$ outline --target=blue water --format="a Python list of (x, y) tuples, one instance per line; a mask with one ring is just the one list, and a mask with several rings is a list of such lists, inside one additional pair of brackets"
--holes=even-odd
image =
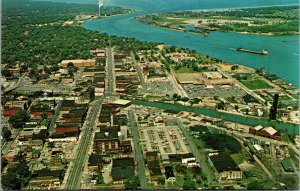
[[(196, 50), (200, 53), (221, 59), (227, 62), (244, 65), (256, 68), (264, 68), (264, 70), (277, 75), (288, 82), (293, 84), (299, 87), (299, 40), (297, 36), (262, 36), (246, 34), (231, 33), (215, 32), (211, 32), (208, 37), (203, 37), (202, 35), (189, 33), (189, 38), (186, 37), (187, 33), (154, 27), (141, 23), (134, 19), (135, 16), (139, 16), (155, 12), (166, 11), (174, 11), (200, 9), (215, 9), (241, 7), (251, 7), (275, 5), (283, 5), (298, 4), (298, 0), (183, 0), (108, 0), (104, 0), (104, 5), (112, 5), (133, 8), (138, 11), (133, 14), (124, 15), (85, 22), (82, 26), (88, 29), (107, 33), (120, 36), (134, 37), (140, 40), (156, 42), (163, 42), (167, 44)], [(236, 51), (232, 48), (241, 47), (260, 51), (263, 49), (269, 51), (269, 55), (265, 56)], [(96, 4), (98, 0), (51, 0), (58, 2), (87, 3)]]

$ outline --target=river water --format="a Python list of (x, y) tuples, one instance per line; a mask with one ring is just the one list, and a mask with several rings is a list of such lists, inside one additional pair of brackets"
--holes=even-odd
[[(110, 5), (128, 7), (137, 10), (135, 13), (107, 18), (87, 21), (82, 26), (88, 29), (119, 36), (132, 37), (145, 41), (160, 42), (185, 48), (194, 49), (200, 53), (221, 59), (224, 61), (236, 64), (241, 64), (255, 68), (261, 68), (270, 73), (275, 74), (290, 83), (299, 86), (299, 40), (298, 36), (269, 36), (246, 34), (215, 32), (211, 32), (207, 38), (199, 34), (186, 33), (167, 29), (158, 28), (144, 24), (134, 19), (134, 17), (162, 11), (176, 11), (202, 9), (200, 10), (242, 7), (254, 7), (276, 5), (283, 5), (298, 4), (298, 0), (183, 0), (108, 0), (104, 0), (104, 5)], [(263, 49), (268, 51), (269, 55), (265, 56), (236, 51), (233, 49), (241, 46), (245, 48), (261, 51)], [(58, 2), (87, 3), (96, 4), (98, 0), (52, 0)]]

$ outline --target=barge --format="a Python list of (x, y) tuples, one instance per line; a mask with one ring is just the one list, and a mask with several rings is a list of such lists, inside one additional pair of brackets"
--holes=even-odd
[(236, 48), (237, 51), (239, 51), (251, 53), (264, 55), (268, 55), (269, 53), (270, 52), (266, 51), (263, 49), (261, 52), (252, 50), (245, 49), (240, 47), (241, 48)]

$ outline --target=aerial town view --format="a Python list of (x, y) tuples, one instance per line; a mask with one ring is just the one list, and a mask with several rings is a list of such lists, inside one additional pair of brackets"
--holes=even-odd
[(254, 1), (250, 0), (40, 0), (2, 0), (1, 47), (1, 190), (201, 190), (299, 190), (299, 0)]

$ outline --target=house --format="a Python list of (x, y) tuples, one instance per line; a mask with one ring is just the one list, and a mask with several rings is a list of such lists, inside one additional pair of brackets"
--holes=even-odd
[(49, 169), (41, 169), (43, 170), (39, 170), (33, 173), (35, 175), (30, 181), (28, 188), (31, 189), (50, 189), (48, 188), (55, 189), (59, 189), (62, 181), (63, 179), (64, 174), (63, 170), (53, 170), (53, 171)]
[(73, 107), (75, 106), (75, 100), (63, 100), (61, 104), (61, 110), (66, 111), (67, 111)]
[(19, 111), (21, 111), (21, 108), (19, 107), (5, 107), (3, 110), (2, 116), (5, 117), (9, 117), (15, 114)]
[(74, 133), (78, 134), (79, 130), (79, 125), (76, 123), (64, 123), (62, 124), (58, 124), (56, 125), (56, 129), (55, 134), (58, 135), (63, 135), (69, 133)]
[(107, 152), (114, 151), (118, 151), (119, 149), (119, 137), (120, 133), (116, 132), (111, 132), (99, 131), (101, 132), (96, 132), (94, 138), (94, 151), (97, 153), (101, 154)]
[(96, 64), (96, 60), (92, 59), (82, 60), (84, 59), (79, 59), (75, 60), (62, 60), (60, 64), (59, 62), (59, 66), (62, 68), (67, 68), (69, 63), (74, 63), (72, 64), (76, 67), (80, 67), (95, 66)]
[(36, 104), (31, 106), (30, 109), (30, 114), (34, 117), (38, 117), (42, 115), (43, 113), (47, 114), (48, 117), (52, 116), (53, 114), (54, 116), (54, 109), (49, 106), (48, 104), (38, 103)]
[(158, 160), (154, 160), (152, 161), (148, 161), (147, 164), (148, 169), (149, 169), (151, 180), (156, 180), (157, 177), (162, 175), (162, 170), (161, 172), (160, 164)]
[(158, 162), (159, 158), (158, 153), (157, 151), (148, 151), (150, 152), (146, 152), (146, 157), (148, 161), (156, 161), (157, 160)]
[(172, 166), (166, 166), (165, 169), (165, 174), (167, 181), (175, 181), (176, 180), (175, 177)]
[(208, 158), (208, 160), (212, 167), (219, 181), (237, 180), (241, 180), (243, 172), (242, 171), (237, 165), (228, 153), (224, 152), (212, 152), (214, 153), (209, 153)]
[(281, 140), (281, 136), (280, 132), (279, 132), (275, 129), (272, 127), (267, 127), (265, 128), (260, 125), (258, 126), (249, 128), (249, 133), (252, 134), (257, 135), (268, 138), (277, 140)]
[(135, 163), (133, 158), (129, 157), (122, 157), (120, 158), (114, 158), (112, 162), (112, 169), (111, 173), (112, 179), (114, 184), (122, 184), (125, 180), (130, 178), (131, 177), (135, 176)]
[(101, 155), (94, 153), (93, 153), (89, 156), (88, 167), (88, 168), (92, 170), (99, 171), (102, 167), (102, 159)]

